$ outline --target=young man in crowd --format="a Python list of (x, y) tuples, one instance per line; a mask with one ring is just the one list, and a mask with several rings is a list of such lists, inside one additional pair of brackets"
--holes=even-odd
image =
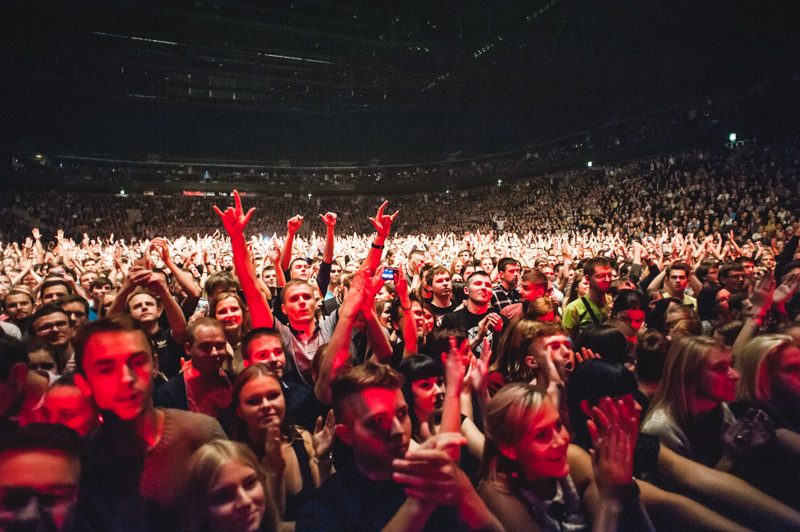
[(697, 307), (697, 299), (685, 293), (689, 284), (690, 278), (693, 274), (690, 266), (684, 262), (674, 262), (665, 269), (664, 296), (678, 299), (685, 305), (690, 305), (696, 309)]
[(61, 278), (55, 277), (50, 277), (45, 279), (40, 288), (40, 300), (42, 305), (50, 303), (54, 303), (60, 298), (73, 293), (68, 283)]
[(505, 307), (509, 305), (520, 301), (520, 295), (517, 288), (520, 272), (520, 263), (516, 259), (505, 257), (498, 262), (497, 269), (499, 273), (498, 285), (494, 288), (492, 298), (492, 307), (493, 311), (498, 313)]
[(70, 324), (69, 316), (55, 303), (46, 304), (35, 311), (30, 320), (30, 336), (34, 337), (53, 348), (57, 352), (59, 369), (69, 369), (74, 367), (74, 352), (72, 341), (74, 331)]
[(28, 322), (34, 310), (35, 302), (31, 293), (26, 287), (14, 286), (6, 295), (4, 299), (4, 308), (5, 312), (8, 316), (8, 322), (16, 326), (26, 335), (28, 330)]
[(70, 325), (74, 333), (82, 325), (88, 322), (90, 309), (89, 302), (84, 298), (76, 294), (72, 294), (60, 298), (57, 303), (67, 315), (69, 319)]
[(141, 324), (124, 314), (90, 323), (79, 331), (75, 341), (77, 370), (74, 381), (84, 394), (91, 397), (102, 415), (104, 422), (90, 437), (85, 491), (89, 514), (95, 519), (91, 524), (102, 530), (175, 530), (179, 514), (174, 510), (179, 504), (186, 476), (185, 463), (195, 450), (211, 440), (226, 437), (218, 422), (209, 416), (179, 410), (155, 408), (152, 400), (154, 359), (151, 345)]
[(476, 271), (467, 278), (465, 287), (466, 301), (464, 307), (444, 316), (441, 321), (440, 328), (453, 329), (462, 332), (470, 341), (474, 353), (479, 356), (482, 352), (483, 340), (487, 339), (491, 345), (505, 328), (507, 319), (492, 310), (491, 306), (492, 296), (492, 285), (489, 275), (482, 271)]
[(436, 266), (431, 273), (431, 279), (430, 288), (432, 295), (430, 303), (436, 317), (437, 327), (440, 323), (443, 316), (454, 311), (456, 306), (453, 300), (452, 284), (450, 271), (446, 268), (442, 266)]
[[(172, 297), (164, 276), (140, 266), (134, 266), (119, 291), (109, 312), (112, 316), (125, 311), (143, 327), (154, 347), (157, 358), (157, 369), (169, 378), (177, 375), (180, 370), (180, 359), (184, 353), (183, 346), (186, 340), (186, 319), (176, 300)], [(161, 329), (159, 319), (162, 313), (166, 313), (170, 328), (166, 330)]]
[(51, 382), (55, 377), (45, 371), (31, 370), (28, 366), (28, 356), (25, 344), (18, 340), (0, 333), (0, 433), (4, 431), (6, 427), (29, 424), (39, 420), (40, 410), (43, 404), (43, 398)]
[(606, 320), (610, 313), (610, 303), (607, 298), (612, 282), (612, 269), (611, 262), (605, 257), (594, 257), (585, 263), (583, 273), (589, 284), (589, 293), (584, 297), (576, 299), (567, 305), (562, 316), (562, 325), (572, 336), (583, 326), (591, 323), (600, 324)]
[(72, 532), (90, 530), (77, 513), (79, 488), (81, 477), (81, 440), (78, 434), (66, 427), (36, 424), (4, 432), (0, 437), (0, 531), (24, 531)]
[(201, 413), (217, 418), (223, 410), (229, 406), (232, 398), (231, 378), (223, 371), (223, 366), (229, 357), (226, 348), (226, 341), (223, 324), (213, 318), (201, 317), (196, 320), (188, 327), (185, 351), (188, 361), (184, 364), (181, 372), (171, 378), (156, 390), (153, 401), (157, 407), (172, 408)]
[(460, 435), (445, 433), (432, 438), (416, 449), (411, 449), (411, 423), (409, 411), (401, 390), (403, 379), (401, 375), (386, 365), (369, 362), (346, 371), (334, 381), (332, 393), (336, 422), (335, 432), (344, 447), (342, 452), (352, 456), (351, 460), (337, 462), (337, 472), (324, 483), (304, 508), (297, 523), (297, 530), (446, 530), (471, 529), (502, 530), (500, 524), (478, 496), (468, 478), (453, 460), (454, 448), (464, 441)]

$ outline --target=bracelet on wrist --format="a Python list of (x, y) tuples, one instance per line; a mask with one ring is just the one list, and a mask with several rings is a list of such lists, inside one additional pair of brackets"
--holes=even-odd
[(321, 457), (315, 456), (313, 459), (314, 463), (318, 464), (323, 463), (325, 464), (332, 463), (333, 459), (333, 451), (330, 451)]
[(371, 245), (372, 248), (375, 249), (383, 250), (385, 247), (384, 245), (380, 245), (373, 242)]

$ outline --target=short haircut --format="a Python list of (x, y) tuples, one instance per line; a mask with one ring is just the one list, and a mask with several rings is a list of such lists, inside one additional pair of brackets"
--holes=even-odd
[(92, 291), (95, 287), (104, 286), (108, 286), (112, 288), (114, 287), (114, 285), (110, 278), (104, 276), (100, 276), (92, 283), (91, 287)]
[(741, 264), (733, 262), (726, 262), (719, 267), (718, 274), (718, 278), (721, 280), (725, 279), (730, 276), (734, 272), (743, 272), (744, 270)]
[(443, 266), (439, 265), (439, 266), (434, 267), (431, 274), (431, 281), (432, 283), (434, 277), (438, 275), (441, 275), (446, 274), (450, 277), (451, 273), (449, 269)]
[(29, 298), (31, 304), (35, 304), (35, 298), (27, 287), (18, 286), (14, 286), (4, 297), (4, 302), (9, 297), (13, 295), (23, 295)]
[(217, 320), (210, 317), (204, 316), (195, 320), (188, 325), (186, 332), (187, 337), (187, 341), (191, 346), (195, 340), (195, 331), (201, 327), (215, 328), (224, 332), (224, 326)]
[(301, 261), (310, 266), (311, 264), (309, 260), (303, 257), (295, 257), (290, 261), (289, 266), (290, 271), (292, 267), (297, 261)]
[(85, 371), (83, 365), (83, 360), (85, 347), (88, 342), (95, 334), (108, 333), (140, 332), (146, 340), (148, 339), (147, 334), (140, 324), (128, 315), (124, 314), (119, 314), (110, 317), (88, 322), (78, 330), (73, 340), (73, 344), (75, 351), (75, 359), (76, 369), (78, 373), (85, 375)]
[(91, 308), (87, 299), (77, 294), (68, 294), (58, 299), (57, 304), (63, 309), (64, 305), (71, 303), (80, 303), (84, 308), (87, 317)]
[(248, 348), (251, 342), (260, 337), (267, 336), (273, 337), (281, 340), (280, 334), (272, 328), (262, 327), (258, 327), (247, 332), (242, 339), (241, 348), (242, 355), (245, 359), (249, 359), (248, 352)]
[(18, 364), (27, 365), (29, 361), (25, 344), (21, 341), (14, 338), (3, 333), (0, 333), (0, 379), (5, 380), (8, 378), (12, 367)]
[(468, 287), (473, 278), (478, 276), (485, 277), (489, 278), (491, 280), (490, 274), (482, 270), (477, 270), (475, 271), (469, 275), (465, 281), (465, 283)]
[(666, 272), (667, 277), (669, 277), (670, 273), (675, 270), (681, 270), (686, 272), (687, 278), (691, 273), (691, 267), (686, 263), (681, 261), (677, 261), (672, 263), (667, 267)]
[(54, 450), (67, 455), (75, 460), (79, 460), (82, 452), (82, 440), (78, 433), (64, 425), (56, 424), (33, 423), (13, 430), (0, 436), (0, 452), (13, 451)]
[(41, 286), (39, 292), (41, 298), (43, 296), (46, 289), (56, 286), (63, 286), (67, 289), (67, 294), (71, 294), (72, 290), (68, 283), (62, 279), (58, 277), (54, 278), (45, 279)]
[(593, 257), (584, 263), (583, 268), (583, 275), (590, 277), (594, 274), (597, 267), (602, 266), (612, 268), (612, 263), (608, 258), (604, 257)]
[(139, 295), (144, 294), (152, 298), (156, 301), (157, 306), (163, 306), (159, 296), (156, 293), (149, 289), (144, 287), (137, 287), (127, 298), (125, 304), (125, 310), (129, 312), (130, 310), (130, 301), (135, 297)]
[(295, 279), (287, 282), (284, 286), (281, 291), (281, 303), (285, 304), (286, 300), (286, 295), (289, 289), (293, 287), (302, 285), (308, 287), (311, 291), (313, 297), (313, 286), (308, 282), (304, 280), (299, 279)]
[(64, 316), (68, 318), (66, 313), (57, 303), (47, 303), (36, 310), (31, 317), (28, 323), (29, 333), (31, 336), (35, 336), (34, 322), (39, 319), (45, 316), (57, 313), (64, 314)]
[(497, 268), (499, 272), (504, 272), (509, 265), (513, 265), (520, 266), (519, 261), (513, 258), (509, 257), (501, 258), (497, 264)]
[(377, 388), (400, 390), (404, 381), (403, 376), (398, 372), (387, 365), (372, 361), (368, 361), (347, 370), (334, 380), (331, 386), (332, 390), (332, 402), (335, 415), (337, 420), (345, 421), (346, 402), (349, 398), (368, 389)]
[(532, 283), (536, 285), (547, 285), (549, 281), (548, 277), (538, 269), (533, 269), (524, 273), (521, 278), (521, 281), (524, 282)]

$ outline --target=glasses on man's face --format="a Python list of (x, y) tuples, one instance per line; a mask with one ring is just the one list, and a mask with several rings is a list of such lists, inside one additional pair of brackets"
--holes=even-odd
[(69, 322), (67, 321), (62, 320), (45, 324), (44, 324), (35, 328), (37, 333), (43, 333), (48, 331), (52, 329), (63, 329), (69, 326)]

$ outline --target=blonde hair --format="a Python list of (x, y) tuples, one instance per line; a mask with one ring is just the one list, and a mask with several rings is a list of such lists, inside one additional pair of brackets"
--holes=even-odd
[(518, 470), (513, 462), (500, 453), (500, 446), (513, 445), (521, 440), (530, 426), (535, 423), (538, 416), (542, 410), (542, 406), (547, 397), (533, 385), (518, 382), (509, 384), (500, 389), (491, 399), (487, 405), (484, 423), (486, 439), (484, 447), (483, 466), (482, 476), (485, 477), (494, 472), (505, 472), (509, 473)]
[(674, 340), (667, 354), (659, 390), (655, 396), (648, 415), (648, 420), (653, 412), (662, 408), (674, 419), (679, 426), (685, 429), (691, 416), (690, 404), (695, 394), (698, 382), (698, 377), (709, 354), (714, 351), (728, 351), (722, 343), (712, 338), (703, 336), (685, 336)]
[(734, 366), (741, 376), (737, 386), (737, 399), (751, 403), (769, 403), (772, 399), (770, 380), (771, 374), (770, 369), (771, 363), (783, 350), (792, 345), (793, 341), (792, 336), (777, 334), (767, 334), (750, 339), (743, 347), (734, 353)]
[(278, 513), (265, 474), (252, 450), (243, 444), (226, 440), (214, 440), (197, 449), (192, 455), (186, 465), (187, 479), (183, 500), (182, 531), (191, 532), (207, 530), (207, 514), (210, 503), (210, 490), (217, 478), (222, 464), (236, 461), (254, 470), (265, 493), (266, 506), (260, 530), (277, 531)]

